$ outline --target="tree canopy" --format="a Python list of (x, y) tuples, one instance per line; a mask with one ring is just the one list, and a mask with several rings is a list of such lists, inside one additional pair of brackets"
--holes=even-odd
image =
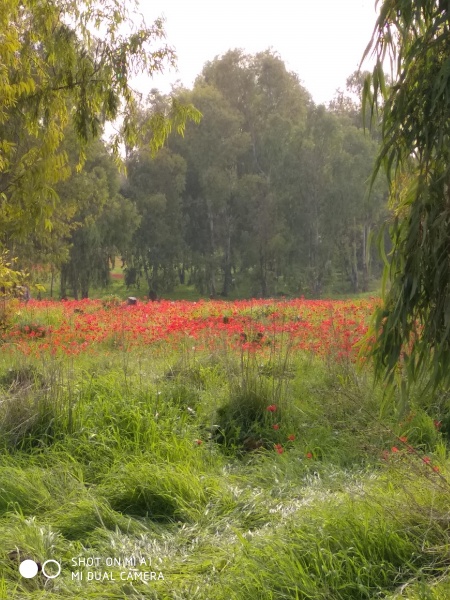
[[(330, 293), (368, 291), (372, 278), (379, 276), (379, 263), (371, 257), (370, 248), (385, 209), (385, 187), (377, 181), (371, 201), (367, 201), (365, 191), (377, 150), (376, 136), (364, 136), (360, 101), (350, 101), (343, 91), (330, 108), (315, 105), (296, 74), (289, 71), (277, 53), (270, 50), (251, 55), (238, 50), (231, 50), (207, 63), (197, 78), (192, 90), (178, 89), (174, 92), (181, 103), (193, 103), (203, 114), (200, 125), (188, 123), (184, 137), (170, 135), (166, 148), (153, 159), (146, 150), (136, 148), (127, 157), (128, 176), (121, 192), (134, 204), (141, 220), (126, 256), (128, 281), (133, 281), (138, 273), (157, 294), (166, 293), (179, 281), (193, 284), (203, 294), (267, 296), (293, 294), (315, 297)], [(168, 100), (155, 91), (150, 96), (147, 110), (152, 114)], [(349, 92), (360, 83), (355, 74), (349, 78)]]
[[(394, 215), (390, 230), (393, 249), (386, 270), (390, 285), (375, 321), (376, 340), (372, 349), (375, 356), (379, 374), (384, 373), (392, 380), (399, 364), (405, 364), (408, 384), (425, 376), (433, 388), (450, 382), (450, 104), (450, 3), (440, 0), (383, 0), (373, 36), (366, 53), (375, 52), (376, 64), (370, 77), (366, 80), (364, 92), (365, 105), (381, 123), (382, 141), (375, 170), (385, 169), (390, 187), (390, 200)], [(386, 86), (382, 65), (388, 58), (392, 61), (393, 77), (391, 85)]]
[(111, 142), (117, 155), (121, 142), (133, 147), (146, 136), (153, 151), (161, 147), (173, 127), (181, 133), (188, 118), (198, 120), (200, 114), (191, 106), (184, 106), (174, 100), (166, 112), (153, 115), (138, 127), (139, 98), (130, 85), (131, 78), (138, 72), (150, 76), (175, 60), (174, 51), (164, 43), (163, 21), (157, 19), (150, 27), (139, 23), (137, 12), (132, 10), (133, 4), (119, 0), (54, 0), (50, 2), (35, 0), (3, 0), (0, 15), (0, 228), (4, 235), (23, 239), (31, 232), (50, 230), (58, 198), (53, 184), (69, 175), (68, 158), (61, 146), (69, 120), (82, 144), (100, 135), (105, 121), (119, 119), (122, 123), (120, 131)]
[[(252, 55), (234, 49), (206, 64), (191, 90), (176, 87), (167, 97), (154, 89), (143, 104), (130, 87), (130, 77), (141, 66), (150, 74), (174, 56), (165, 45), (160, 21), (135, 38), (136, 27), (124, 38), (127, 14), (119, 2), (117, 15), (109, 3), (86, 5), (83, 14), (77, 12), (77, 3), (68, 2), (60, 13), (52, 12), (60, 0), (48, 6), (27, 0), (22, 11), (11, 1), (8, 5), (9, 23), (22, 27), (15, 53), (3, 48), (6, 62), (0, 128), (4, 140), (1, 171), (0, 243), (21, 259), (18, 267), (35, 271), (34, 264), (61, 276), (60, 293), (87, 296), (92, 285), (107, 285), (115, 256), (123, 257), (127, 285), (145, 281), (151, 295), (166, 293), (179, 282), (192, 284), (203, 294), (228, 296), (235, 293), (256, 296), (296, 294), (318, 297), (325, 293), (366, 291), (379, 266), (371, 257), (370, 246), (385, 208), (385, 192), (381, 185), (369, 204), (365, 199), (365, 186), (377, 148), (376, 136), (364, 136), (360, 103), (342, 93), (329, 107), (315, 105), (296, 74), (289, 71), (276, 52), (269, 50)], [(106, 147), (97, 140), (105, 120), (123, 116), (123, 128), (114, 145), (125, 142), (127, 175), (119, 176)], [(40, 39), (32, 27), (33, 11), (42, 12)], [(354, 75), (349, 80), (348, 92), (360, 91), (361, 77)], [(31, 86), (19, 94), (12, 81)], [(165, 149), (154, 151), (166, 139)], [(187, 123), (184, 137), (177, 134)]]

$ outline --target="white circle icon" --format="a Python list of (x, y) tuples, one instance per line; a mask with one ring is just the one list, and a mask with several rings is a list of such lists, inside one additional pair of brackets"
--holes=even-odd
[(30, 559), (26, 559), (20, 563), (19, 567), (19, 571), (23, 578), (31, 578), (35, 577), (38, 572), (38, 566), (36, 562)]
[[(56, 560), (50, 559), (45, 561), (42, 565), (42, 572), (44, 576), (48, 579), (52, 579), (57, 577), (60, 575), (61, 571), (61, 565)], [(45, 569), (46, 565), (50, 565), (48, 564), (55, 564), (57, 568), (57, 572), (54, 574), (50, 574), (46, 573)]]

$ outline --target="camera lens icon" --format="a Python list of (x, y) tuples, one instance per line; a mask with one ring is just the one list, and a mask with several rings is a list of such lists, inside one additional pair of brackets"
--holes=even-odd
[(38, 566), (36, 562), (30, 559), (28, 559), (21, 562), (19, 566), (19, 571), (22, 577), (29, 579), (35, 577), (38, 572)]
[[(51, 559), (45, 561), (42, 565), (41, 570), (43, 575), (48, 579), (53, 579), (59, 576), (61, 572), (61, 564), (55, 560)], [(19, 571), (21, 575), (25, 578), (30, 579), (36, 576), (39, 570), (38, 564), (34, 561), (30, 559), (26, 559), (20, 563), (19, 567)]]

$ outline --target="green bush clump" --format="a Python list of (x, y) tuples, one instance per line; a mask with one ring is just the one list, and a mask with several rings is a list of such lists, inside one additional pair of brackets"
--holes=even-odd
[(206, 501), (205, 491), (197, 475), (191, 472), (178, 469), (174, 465), (166, 464), (144, 463), (133, 461), (112, 468), (98, 490), (106, 498), (113, 509), (122, 513), (133, 516), (146, 517), (153, 521), (160, 522), (165, 522), (189, 520), (193, 510), (205, 505)]

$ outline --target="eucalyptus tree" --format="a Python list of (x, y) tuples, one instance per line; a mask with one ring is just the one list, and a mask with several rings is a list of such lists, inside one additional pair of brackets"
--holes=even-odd
[(167, 148), (160, 150), (156, 156), (152, 156), (151, 152), (142, 148), (130, 154), (127, 160), (128, 180), (122, 191), (133, 203), (141, 221), (134, 233), (126, 256), (128, 268), (144, 274), (148, 290), (155, 294), (172, 289), (176, 282), (178, 268), (182, 260), (183, 240), (182, 202), (181, 195), (185, 187), (186, 165), (184, 158)]
[(239, 234), (239, 209), (237, 192), (242, 163), (249, 146), (249, 136), (242, 129), (243, 118), (218, 89), (208, 84), (200, 76), (191, 92), (184, 92), (183, 100), (192, 102), (202, 113), (202, 119), (199, 125), (188, 124), (185, 139), (169, 140), (169, 146), (182, 154), (187, 163), (186, 189), (184, 195), (184, 228), (186, 244), (190, 249), (193, 266), (191, 279), (202, 292), (216, 295), (219, 291), (218, 277), (220, 276), (222, 286), (220, 291), (224, 296), (229, 293), (232, 281), (232, 266), (236, 259), (237, 241)]
[(308, 107), (311, 103), (310, 95), (301, 84), (297, 75), (288, 71), (284, 63), (278, 55), (270, 50), (247, 56), (240, 50), (230, 50), (222, 56), (206, 64), (198, 79), (217, 88), (230, 105), (242, 115), (242, 130), (248, 134), (251, 142), (248, 152), (247, 171), (257, 172), (270, 177), (271, 171), (275, 169), (291, 124), (305, 123)]
[(334, 218), (338, 218), (331, 204), (334, 183), (332, 166), (341, 152), (342, 128), (335, 116), (322, 106), (310, 108), (306, 124), (292, 128), (282, 163), (277, 171), (275, 180), (279, 198), (279, 206), (286, 224), (290, 246), (286, 259), (286, 277), (297, 292), (317, 297), (321, 295), (327, 283), (334, 252), (334, 239), (330, 230), (330, 212)]
[(243, 247), (241, 261), (244, 269), (253, 274), (251, 291), (252, 295), (266, 297), (276, 291), (276, 277), (284, 272), (285, 259), (290, 243), (284, 220), (279, 218), (279, 211), (278, 200), (269, 185), (267, 178), (260, 174), (252, 173), (241, 177), (238, 190), (238, 197), (246, 218), (241, 222)]
[[(79, 296), (86, 298), (92, 285), (106, 286), (109, 282), (109, 272), (116, 255), (124, 253), (131, 242), (131, 237), (138, 225), (138, 216), (134, 204), (119, 194), (120, 178), (117, 166), (103, 143), (95, 139), (86, 148), (86, 159), (82, 170), (78, 172), (73, 167), (71, 176), (66, 180), (58, 183), (55, 188), (61, 203), (61, 211), (65, 218), (65, 229), (57, 227), (60, 254), (48, 257), (52, 264), (53, 271), (60, 268), (61, 295), (66, 297), (69, 286), (75, 298)], [(65, 145), (71, 166), (75, 167), (77, 160), (77, 151), (74, 137), (66, 134)], [(38, 240), (34, 240), (35, 247)]]
[(235, 224), (239, 232), (239, 251), (242, 267), (247, 269), (257, 294), (267, 295), (275, 291), (277, 277), (283, 273), (288, 242), (282, 233), (287, 229), (280, 206), (283, 183), (283, 166), (293, 128), (304, 129), (311, 100), (295, 74), (289, 72), (280, 58), (271, 50), (248, 56), (239, 50), (232, 50), (206, 64), (198, 80), (216, 88), (239, 116), (241, 133), (246, 135), (247, 146), (236, 164), (237, 188), (241, 206), (241, 216)]
[(116, 193), (113, 197), (109, 197), (97, 214), (81, 213), (76, 216), (81, 221), (75, 222), (70, 236), (67, 240), (68, 244), (67, 256), (60, 268), (60, 291), (61, 297), (65, 297), (70, 289), (74, 297), (88, 298), (91, 286), (107, 287), (110, 282), (110, 271), (117, 255), (122, 256), (131, 245), (132, 236), (139, 223), (139, 218), (133, 202)]
[[(381, 169), (385, 169), (390, 185), (390, 202), (394, 217), (391, 223), (390, 233), (393, 246), (386, 272), (391, 284), (384, 295), (384, 305), (379, 309), (374, 329), (377, 335), (373, 350), (379, 374), (384, 373), (392, 380), (399, 364), (405, 364), (407, 375), (406, 384), (425, 376), (434, 387), (450, 384), (450, 209), (449, 194), (450, 172), (450, 104), (449, 100), (450, 76), (450, 8), (448, 2), (431, 0), (385, 0), (381, 4), (373, 36), (366, 53), (375, 53), (376, 64), (365, 85), (365, 105), (375, 117), (381, 119), (382, 138), (374, 175)], [(383, 64), (389, 55), (393, 68), (392, 86), (385, 85)]]
[(334, 253), (333, 266), (342, 271), (350, 282), (352, 292), (368, 291), (372, 265), (375, 259), (375, 269), (379, 276), (380, 267), (373, 255), (373, 248), (387, 214), (386, 203), (387, 189), (382, 178), (378, 177), (372, 188), (372, 194), (368, 194), (370, 177), (378, 148), (376, 141), (365, 134), (362, 128), (356, 127), (345, 119), (341, 124), (341, 137), (339, 147), (330, 163), (332, 180), (329, 191), (329, 216), (326, 226), (327, 236), (333, 241)]

